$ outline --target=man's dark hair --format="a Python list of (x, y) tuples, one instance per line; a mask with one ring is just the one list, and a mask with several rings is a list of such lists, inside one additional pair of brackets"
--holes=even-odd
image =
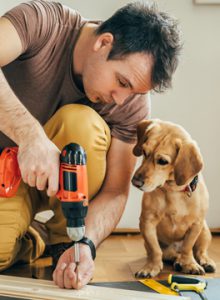
[(172, 76), (178, 64), (178, 58), (181, 47), (177, 20), (163, 12), (159, 12), (155, 4), (151, 3), (135, 2), (129, 4), (116, 11), (114, 15), (99, 25), (95, 33), (99, 35), (106, 32), (110, 32), (114, 37), (113, 46), (109, 54), (108, 59), (121, 59), (126, 56), (133, 53), (147, 53), (152, 55), (154, 63), (151, 78), (153, 87), (155, 91), (160, 92), (171, 86), (171, 82)]

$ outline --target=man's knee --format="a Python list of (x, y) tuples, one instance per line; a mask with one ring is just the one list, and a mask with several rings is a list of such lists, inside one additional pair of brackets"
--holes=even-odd
[(60, 130), (62, 134), (62, 140), (64, 144), (75, 141), (75, 142), (80, 141), (80, 144), (85, 144), (89, 147), (95, 146), (97, 143), (102, 149), (107, 151), (110, 143), (110, 131), (108, 126), (101, 116), (97, 112), (91, 108), (87, 106), (78, 104), (69, 104), (71, 105), (66, 105), (59, 109), (53, 118), (57, 119), (56, 120), (56, 126), (60, 125)]
[(16, 258), (21, 246), (21, 240), (24, 235), (28, 229), (29, 224), (31, 219), (31, 209), (29, 204), (28, 206), (28, 199), (24, 189), (20, 186), (16, 196), (12, 198), (8, 199), (4, 198), (0, 198), (0, 271), (8, 267), (13, 264)]
[(66, 145), (70, 143), (78, 143), (86, 150), (87, 156), (87, 167), (89, 183), (89, 195), (91, 199), (99, 190), (103, 182), (106, 171), (106, 155), (110, 145), (111, 139), (110, 130), (107, 124), (104, 120), (98, 113), (88, 106), (77, 104), (70, 104), (62, 107), (48, 122), (45, 126), (45, 130), (48, 136), (57, 146), (61, 150)]

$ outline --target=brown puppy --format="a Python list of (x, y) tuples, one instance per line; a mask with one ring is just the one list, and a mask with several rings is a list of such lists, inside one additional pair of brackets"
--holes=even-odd
[(202, 176), (200, 172), (203, 166), (202, 158), (197, 144), (192, 140), (190, 136), (182, 127), (169, 122), (165, 122), (156, 120), (145, 120), (140, 123), (138, 127), (138, 141), (133, 151), (136, 156), (141, 156), (143, 153), (143, 160), (141, 165), (134, 174), (132, 181), (133, 185), (144, 191), (140, 221), (140, 229), (145, 241), (145, 246), (147, 253), (147, 261), (141, 270), (136, 273), (136, 277), (154, 277), (162, 270), (163, 266), (162, 260), (166, 260), (174, 262), (174, 269), (189, 274), (204, 274), (205, 272), (215, 272), (216, 267), (214, 262), (208, 257), (207, 250), (211, 240), (211, 235), (205, 219), (205, 215), (208, 208), (208, 192)]

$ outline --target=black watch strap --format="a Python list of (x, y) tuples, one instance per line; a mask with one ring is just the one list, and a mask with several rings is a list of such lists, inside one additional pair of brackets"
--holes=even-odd
[(82, 243), (88, 245), (90, 248), (93, 260), (96, 258), (96, 249), (94, 243), (89, 238), (85, 237), (82, 238), (82, 239), (78, 241), (78, 243)]

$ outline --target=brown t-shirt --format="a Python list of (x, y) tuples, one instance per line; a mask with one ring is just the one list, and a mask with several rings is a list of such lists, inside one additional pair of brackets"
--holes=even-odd
[[(16, 29), (20, 37), (23, 49), (22, 54), (15, 60), (6, 66), (2, 68), (3, 72), (11, 87), (20, 100), (37, 120), (44, 125), (61, 106), (72, 103), (80, 103), (91, 106), (95, 110), (101, 115), (110, 127), (112, 136), (113, 136), (125, 142), (132, 143), (136, 141), (136, 126), (139, 121), (147, 117), (149, 113), (149, 103), (146, 96), (137, 96), (132, 99), (127, 99), (122, 106), (114, 104), (95, 104), (88, 100), (85, 95), (78, 89), (74, 80), (74, 75), (72, 69), (72, 58), (74, 46), (81, 28), (88, 20), (82, 18), (80, 14), (76, 11), (58, 3), (39, 0), (21, 4), (6, 13), (4, 17), (9, 19)], [(0, 133), (0, 147), (2, 148), (13, 144), (7, 137)]]

